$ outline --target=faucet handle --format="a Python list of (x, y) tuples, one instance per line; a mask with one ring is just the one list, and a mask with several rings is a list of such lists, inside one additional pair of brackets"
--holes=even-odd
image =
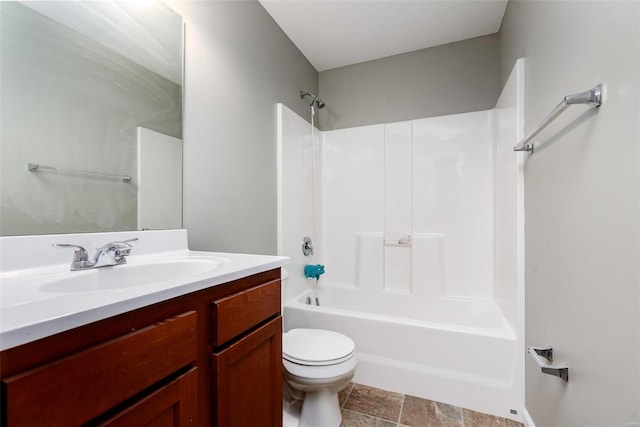
[(106, 244), (103, 248), (109, 251), (113, 251), (115, 260), (121, 263), (127, 263), (124, 257), (129, 255), (131, 251), (132, 247), (129, 243), (133, 242), (138, 240), (138, 238), (126, 239), (128, 240), (110, 242)]
[(129, 239), (120, 241), (116, 241), (110, 242), (105, 245), (105, 247), (109, 247), (126, 248), (132, 248), (132, 246), (128, 243), (133, 242), (139, 240), (138, 238), (133, 238)]
[(71, 244), (59, 244), (55, 243), (51, 246), (62, 248), (75, 248), (73, 259), (73, 263), (79, 262), (88, 261), (88, 253), (82, 246)]
[(84, 269), (89, 262), (88, 259), (88, 254), (86, 250), (82, 246), (70, 244), (52, 244), (53, 247), (68, 248), (75, 248), (74, 254), (70, 268), (72, 271), (77, 270)]
[(132, 245), (128, 244), (131, 242), (137, 241), (139, 239), (137, 238), (133, 238), (125, 240), (110, 242), (103, 246), (106, 248), (110, 248), (124, 250), (129, 250), (129, 252), (132, 248)]
[(311, 239), (308, 235), (303, 238), (302, 245), (302, 251), (304, 256), (314, 255), (313, 254), (313, 244)]

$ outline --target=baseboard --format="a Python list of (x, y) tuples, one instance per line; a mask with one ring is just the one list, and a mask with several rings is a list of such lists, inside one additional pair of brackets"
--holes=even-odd
[(524, 426), (527, 427), (536, 427), (530, 415), (525, 407), (523, 410)]

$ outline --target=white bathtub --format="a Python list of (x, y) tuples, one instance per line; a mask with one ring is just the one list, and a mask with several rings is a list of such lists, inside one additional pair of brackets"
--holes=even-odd
[(515, 336), (494, 301), (445, 299), (441, 298), (429, 303), (414, 295), (365, 292), (355, 289), (324, 287), (319, 288), (320, 307), (306, 304), (306, 297), (314, 299), (312, 293), (308, 292), (286, 302), (283, 309), (285, 331), (295, 327), (320, 328), (337, 331), (348, 335), (355, 341), (359, 359), (354, 381), (358, 383), (454, 405), (499, 416), (520, 419), (509, 410), (519, 407), (515, 381), (517, 348)]

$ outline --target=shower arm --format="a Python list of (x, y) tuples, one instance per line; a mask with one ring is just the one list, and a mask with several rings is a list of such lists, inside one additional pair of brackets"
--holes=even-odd
[(318, 109), (320, 109), (324, 108), (326, 104), (321, 100), (318, 96), (311, 93), (300, 90), (299, 92), (300, 98), (304, 100), (305, 97), (308, 96), (312, 99), (311, 100), (308, 105), (309, 109), (313, 110), (314, 109), (314, 105), (318, 107)]

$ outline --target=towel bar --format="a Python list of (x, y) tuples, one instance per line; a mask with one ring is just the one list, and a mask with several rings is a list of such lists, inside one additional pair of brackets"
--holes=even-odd
[(129, 183), (132, 181), (132, 177), (128, 175), (118, 175), (94, 172), (89, 171), (77, 170), (66, 170), (55, 167), (42, 165), (37, 163), (28, 162), (28, 171), (35, 172), (43, 170), (51, 172), (74, 175), (81, 176), (87, 176), (100, 178), (117, 179), (121, 180), (125, 183)]
[(603, 85), (601, 83), (588, 91), (567, 95), (563, 99), (541, 123), (513, 148), (514, 151), (526, 151), (533, 152), (534, 148), (534, 143), (529, 142), (570, 106), (576, 104), (587, 104), (592, 107), (598, 107), (602, 105), (603, 101)]

